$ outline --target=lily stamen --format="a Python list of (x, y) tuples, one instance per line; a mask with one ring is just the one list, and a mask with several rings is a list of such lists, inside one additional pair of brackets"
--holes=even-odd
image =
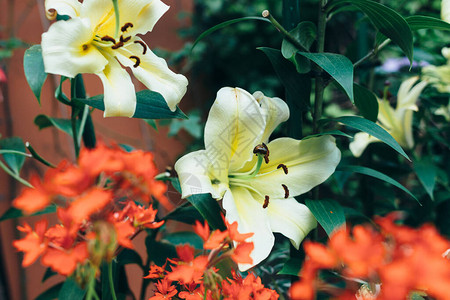
[(286, 200), (289, 196), (289, 190), (287, 186), (283, 184), (282, 185), (282, 186), (284, 190), (285, 194), (284, 197)]
[(277, 169), (278, 169), (282, 168), (284, 172), (287, 176), (288, 172), (288, 170), (287, 166), (283, 164), (279, 164), (277, 167)]
[(121, 42), (125, 43), (131, 39), (131, 36), (129, 36), (125, 38), (124, 38), (122, 34), (120, 37), (120, 42)]
[(269, 154), (270, 152), (266, 144), (264, 143), (258, 145), (254, 148), (253, 153), (257, 155), (263, 155), (264, 157), (265, 163), (268, 164), (269, 162)]
[(237, 179), (241, 179), (245, 180), (253, 178), (259, 173), (262, 163), (263, 157), (265, 156), (261, 155), (258, 155), (258, 159), (255, 170), (254, 171), (247, 175), (229, 175), (229, 178)]
[(137, 60), (136, 61), (134, 65), (132, 66), (135, 68), (139, 66), (140, 62), (140, 58), (136, 56), (131, 56), (128, 58), (133, 59)]
[(268, 195), (265, 195), (265, 198), (263, 206), (264, 209), (268, 207), (269, 203), (269, 199), (270, 199)]
[(137, 40), (133, 42), (136, 43), (140, 44), (143, 48), (143, 53), (141, 54), (145, 55), (147, 51), (147, 47), (145, 43), (139, 40)]
[(114, 44), (116, 44), (116, 40), (113, 38), (107, 35), (106, 35), (102, 37), (101, 38), (102, 41), (111, 42)]
[(131, 27), (131, 29), (134, 25), (132, 23), (128, 22), (126, 23), (121, 27), (121, 31), (124, 32), (126, 32), (129, 27)]
[(124, 46), (124, 43), (121, 41), (118, 42), (111, 47), (111, 48), (115, 50), (116, 49), (120, 48), (120, 47)]

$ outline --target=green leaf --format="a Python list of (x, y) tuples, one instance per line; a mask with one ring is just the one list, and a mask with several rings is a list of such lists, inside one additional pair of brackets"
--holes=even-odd
[[(22, 212), (21, 210), (17, 209), (18, 208), (10, 207), (0, 218), (0, 222), (5, 220), (19, 218), (25, 216)], [(34, 216), (47, 214), (56, 212), (56, 210), (57, 206), (52, 204), (41, 210), (32, 214), (31, 216)]]
[(314, 200), (306, 199), (305, 202), (306, 206), (308, 207), (319, 223), (324, 229), (329, 237), (334, 231), (341, 228), (345, 228), (345, 216), (344, 211), (342, 207), (338, 202), (331, 200)]
[(385, 143), (396, 151), (410, 161), (409, 157), (407, 155), (395, 139), (385, 130), (381, 127), (375, 123), (369, 120), (360, 117), (354, 116), (345, 116), (334, 119), (330, 119), (333, 121), (340, 122), (346, 125), (368, 133), (378, 139)]
[(143, 266), (142, 258), (140, 256), (137, 252), (131, 249), (123, 249), (119, 255), (118, 254), (117, 260), (118, 264), (122, 265), (129, 264), (136, 264), (142, 268)]
[(194, 110), (189, 113), (189, 119), (178, 120), (176, 119), (171, 120), (171, 122), (169, 126), (169, 130), (168, 135), (169, 137), (177, 135), (181, 129), (185, 130), (192, 136), (197, 139), (201, 138), (203, 133), (203, 124), (201, 124), (201, 116), (199, 110)]
[(28, 187), (33, 188), (33, 186), (27, 181), (22, 178), (17, 174), (15, 173), (6, 165), (0, 160), (0, 168), (4, 170), (5, 172), (18, 181)]
[(26, 150), (23, 140), (19, 137), (12, 137), (10, 138), (0, 139), (0, 149), (4, 150), (11, 150), (20, 152), (25, 154), (6, 153), (8, 152), (6, 151), (3, 153), (3, 157), (6, 163), (11, 169), (15, 174), (19, 174), (20, 170), (25, 162), (25, 158), (24, 154), (27, 155), (25, 152)]
[(346, 57), (342, 55), (331, 53), (319, 53), (297, 52), (299, 54), (309, 59), (315, 63), (319, 66), (333, 78), (344, 90), (352, 102), (354, 101), (353, 90), (353, 63)]
[(174, 220), (185, 223), (190, 224), (195, 224), (195, 221), (198, 221), (203, 222), (204, 220), (203, 218), (195, 207), (191, 206), (187, 207), (181, 206), (182, 207), (178, 207), (170, 213), (164, 217), (164, 220)]
[(86, 293), (86, 291), (80, 288), (80, 286), (71, 278), (67, 278), (60, 290), (58, 295), (58, 299), (61, 300), (83, 300), (84, 297)]
[(339, 130), (331, 130), (333, 131), (328, 131), (312, 135), (305, 136), (302, 140), (305, 140), (313, 137), (317, 137), (325, 135), (334, 135), (343, 136), (349, 138), (353, 138), (352, 136), (345, 133)]
[(286, 89), (287, 93), (291, 94), (293, 98), (298, 100), (294, 103), (288, 103), (292, 115), (296, 111), (304, 111), (309, 110), (310, 104), (310, 92), (311, 88), (310, 81), (310, 76), (306, 74), (299, 74), (291, 63), (283, 57), (280, 50), (265, 47), (257, 48), (263, 52), (269, 59), (277, 75)]
[(228, 26), (233, 24), (236, 23), (248, 20), (257, 20), (266, 22), (270, 23), (270, 21), (265, 18), (261, 17), (260, 17), (248, 16), (250, 17), (245, 17), (229, 20), (221, 23), (210, 28), (201, 34), (195, 41), (192, 46), (191, 51), (197, 45), (199, 41), (208, 36), (214, 32)]
[(156, 120), (150, 119), (143, 119), (144, 123), (145, 122), (156, 130), (157, 130), (157, 125), (155, 121)]
[(413, 165), (414, 169), (415, 172), (419, 180), (428, 194), (433, 201), (434, 197), (433, 193), (436, 181), (436, 176), (437, 172), (436, 168), (432, 162), (430, 161), (424, 160), (420, 160), (422, 161), (414, 161)]
[(25, 51), (23, 64), (24, 66), (24, 71), (26, 79), (29, 85), (37, 99), (40, 105), (40, 98), (42, 87), (48, 75), (45, 72), (44, 64), (42, 56), (42, 50), (40, 45), (34, 45)]
[(58, 273), (54, 271), (49, 267), (50, 268), (47, 268), (41, 281), (43, 283), (48, 279), (53, 276), (58, 274)]
[(402, 185), (398, 182), (392, 178), (380, 172), (370, 168), (362, 166), (346, 165), (339, 165), (336, 171), (349, 172), (353, 173), (357, 173), (373, 177), (386, 182), (397, 187), (398, 188), (402, 190), (413, 198), (421, 205), (420, 201), (407, 189)]
[[(186, 119), (188, 117), (177, 107), (174, 112), (171, 111), (162, 95), (156, 92), (148, 90), (144, 90), (136, 93), (137, 102), (135, 114), (134, 113), (133, 118), (150, 119), (161, 119), (182, 118)], [(99, 95), (86, 99), (74, 99), (104, 112), (104, 100), (103, 102), (104, 95)]]
[[(411, 30), (416, 31), (420, 29), (434, 29), (439, 30), (450, 31), (450, 24), (440, 19), (428, 16), (415, 15), (417, 16), (410, 16), (405, 18), (406, 22), (410, 25)], [(376, 44), (380, 44), (388, 38), (381, 33), (377, 33), (376, 40)]]
[[(216, 200), (212, 198), (211, 194), (194, 194), (186, 199), (191, 203), (193, 207), (195, 207), (202, 216), (208, 223), (210, 227), (214, 230), (216, 229), (225, 230), (226, 228), (221, 216), (222, 212), (221, 208)], [(175, 189), (180, 192), (181, 190), (178, 178), (171, 178), (171, 182)]]
[[(42, 114), (35, 117), (34, 122), (37, 125), (40, 130), (46, 128), (50, 127), (54, 127), (66, 133), (72, 137), (73, 137), (73, 133), (72, 129), (71, 120), (69, 119), (57, 118), (53, 118)], [(81, 123), (80, 120), (77, 120), (77, 132), (79, 132), (79, 128)]]
[(166, 241), (174, 245), (190, 244), (192, 246), (197, 249), (203, 249), (203, 241), (198, 235), (193, 232), (186, 231), (184, 232), (177, 232), (166, 235), (162, 240)]
[(35, 298), (35, 300), (49, 300), (58, 299), (58, 296), (61, 289), (63, 285), (63, 283), (61, 282), (51, 287), (45, 291)]
[[(317, 29), (314, 23), (309, 21), (305, 21), (298, 24), (296, 28), (289, 32), (305, 49), (309, 50), (312, 44), (316, 40), (317, 34)], [(281, 52), (284, 58), (290, 60), (295, 66), (298, 73), (306, 73), (310, 71), (310, 65), (309, 60), (302, 56), (297, 54), (298, 49), (292, 44), (288, 40), (284, 39), (282, 43)]]
[(412, 64), (413, 58), (413, 36), (410, 28), (406, 20), (394, 10), (386, 6), (371, 0), (341, 0), (336, 3), (349, 3), (360, 9), (370, 20), (375, 27), (383, 34), (389, 38), (401, 48)]
[(363, 116), (365, 118), (373, 122), (377, 121), (379, 107), (377, 98), (375, 94), (369, 90), (355, 83), (353, 86), (354, 94), (354, 102), (356, 106), (359, 110)]
[(298, 276), (302, 266), (303, 262), (303, 260), (299, 258), (290, 258), (283, 266), (283, 268), (276, 274), (279, 275), (285, 275)]
[(148, 235), (145, 241), (147, 251), (148, 255), (150, 261), (154, 262), (157, 266), (163, 266), (166, 262), (167, 258), (178, 258), (175, 246), (166, 242), (155, 241), (152, 236)]

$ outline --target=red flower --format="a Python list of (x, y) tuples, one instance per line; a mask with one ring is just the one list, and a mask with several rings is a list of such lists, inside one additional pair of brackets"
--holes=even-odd
[(23, 227), (19, 226), (17, 229), (27, 234), (24, 239), (14, 241), (13, 246), (19, 251), (24, 252), (24, 258), (22, 264), (25, 267), (31, 265), (40, 255), (46, 251), (47, 247), (47, 243), (45, 239), (45, 232), (48, 225), (48, 220), (44, 219), (36, 222), (34, 232), (32, 229), (26, 222)]
[(176, 261), (171, 261), (177, 265), (172, 267), (172, 271), (168, 273), (167, 278), (173, 281), (180, 281), (180, 283), (185, 284), (193, 282), (200, 282), (204, 272), (208, 265), (208, 256), (199, 256), (194, 259), (194, 248), (188, 245), (183, 245), (181, 246), (177, 246), (176, 249), (178, 256), (180, 260)]
[(157, 300), (172, 299), (177, 293), (176, 287), (171, 285), (173, 281), (171, 281), (166, 278), (163, 279), (158, 281), (155, 285), (157, 289), (157, 291), (155, 291), (155, 295), (152, 297), (148, 299), (150, 300)]

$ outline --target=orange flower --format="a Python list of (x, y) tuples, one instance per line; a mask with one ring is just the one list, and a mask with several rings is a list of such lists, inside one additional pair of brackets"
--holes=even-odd
[(135, 228), (136, 227), (143, 226), (150, 229), (158, 228), (164, 224), (164, 221), (156, 222), (155, 221), (157, 210), (154, 210), (152, 207), (146, 208), (140, 205), (136, 205), (133, 201), (129, 201), (122, 211), (119, 215), (118, 219), (128, 218)]
[(204, 242), (206, 242), (210, 236), (210, 231), (208, 223), (205, 220), (204, 224), (203, 224), (197, 220), (196, 220), (194, 228), (196, 234), (200, 236)]
[(166, 278), (165, 278), (157, 282), (155, 285), (157, 289), (157, 291), (155, 291), (155, 295), (152, 297), (148, 299), (150, 300), (163, 300), (172, 299), (177, 293), (176, 287), (171, 285), (173, 281), (171, 281)]
[(156, 265), (151, 265), (150, 268), (149, 273), (150, 274), (142, 278), (149, 279), (163, 278), (165, 275), (166, 274), (165, 265), (162, 267), (160, 267)]
[(176, 249), (178, 256), (181, 259), (177, 261), (171, 261), (177, 265), (172, 267), (172, 271), (168, 274), (167, 278), (173, 281), (180, 281), (180, 283), (185, 284), (193, 282), (198, 282), (201, 280), (202, 276), (208, 265), (208, 257), (203, 255), (198, 257), (194, 258), (194, 248), (188, 245), (183, 245), (181, 246), (177, 246)]
[(243, 279), (238, 276), (233, 272), (234, 281), (230, 279), (222, 281), (222, 293), (224, 297), (224, 300), (248, 300), (252, 299), (259, 300), (274, 300), (278, 299), (279, 295), (273, 290), (264, 287), (262, 283), (260, 278), (255, 276), (253, 273), (249, 273), (245, 279)]
[(114, 225), (116, 232), (118, 244), (122, 246), (128, 248), (133, 248), (133, 245), (130, 239), (130, 238), (135, 232), (135, 228), (131, 225), (129, 221), (125, 221), (121, 222), (115, 222)]
[(238, 244), (233, 251), (231, 257), (232, 258), (234, 262), (238, 263), (247, 264), (252, 264), (254, 260), (250, 257), (250, 253), (252, 252), (254, 248), (254, 244), (252, 243), (247, 243), (243, 242)]
[(95, 188), (90, 189), (86, 194), (78, 198), (73, 202), (70, 205), (68, 209), (68, 213), (72, 218), (75, 223), (80, 223), (84, 220), (89, 218), (91, 214), (101, 210), (109, 203), (113, 200), (113, 196), (111, 192), (99, 188)]
[(19, 251), (24, 252), (24, 258), (22, 264), (25, 267), (31, 265), (40, 255), (46, 251), (47, 247), (47, 243), (44, 239), (45, 237), (44, 235), (48, 225), (48, 221), (45, 219), (36, 222), (34, 232), (32, 229), (26, 222), (23, 227), (19, 226), (17, 229), (27, 234), (24, 239), (14, 241), (13, 246)]
[(42, 260), (42, 264), (51, 267), (55, 271), (62, 275), (67, 276), (73, 273), (76, 268), (77, 264), (85, 261), (89, 256), (86, 243), (82, 241), (82, 243), (77, 244), (74, 248), (66, 250), (64, 249), (48, 248), (47, 252), (43, 255)]
[(204, 299), (203, 294), (201, 287), (196, 287), (199, 285), (196, 283), (192, 283), (184, 286), (188, 290), (179, 292), (178, 297), (182, 299), (191, 300), (202, 300)]
[(31, 214), (39, 210), (43, 209), (49, 205), (51, 201), (51, 198), (42, 185), (38, 176), (35, 174), (31, 176), (30, 182), (35, 188), (25, 188), (17, 198), (13, 201), (12, 205), (16, 208), (21, 210), (25, 212), (25, 214)]

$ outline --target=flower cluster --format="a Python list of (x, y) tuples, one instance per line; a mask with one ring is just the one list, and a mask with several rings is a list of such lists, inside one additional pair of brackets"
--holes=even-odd
[[(403, 225), (397, 225), (393, 222), (399, 217), (394, 213), (384, 218), (379, 218), (375, 220), (380, 227), (381, 231), (376, 231), (371, 227), (359, 225), (353, 228), (351, 235), (344, 230), (337, 231), (331, 238), (327, 246), (313, 242), (305, 242), (304, 248), (308, 257), (299, 275), (302, 279), (293, 285), (290, 291), (292, 299), (313, 299), (317, 291), (326, 291), (341, 299), (378, 299), (405, 299), (413, 293), (421, 293), (437, 299), (450, 299), (448, 288), (450, 284), (450, 260), (444, 255), (450, 247), (450, 242), (442, 237), (432, 225), (425, 225), (418, 229), (411, 228)], [(317, 275), (322, 269), (335, 269), (347, 282), (347, 290), (343, 291), (319, 279)], [(360, 287), (360, 283), (364, 281), (369, 282)]]
[(144, 228), (158, 228), (164, 223), (155, 221), (157, 211), (150, 206), (146, 207), (140, 204), (152, 204), (152, 196), (161, 203), (170, 206), (164, 194), (167, 186), (154, 180), (157, 171), (153, 162), (153, 157), (151, 153), (140, 151), (126, 152), (118, 147), (111, 148), (101, 145), (92, 150), (82, 149), (76, 166), (64, 160), (55, 168), (47, 171), (42, 182), (37, 175), (30, 180), (36, 188), (26, 188), (12, 204), (29, 215), (50, 205), (57, 205), (56, 212), (60, 223), (49, 228), (47, 219), (36, 222), (34, 230), (26, 223), (18, 229), (27, 235), (22, 239), (13, 242), (16, 249), (25, 253), (23, 266), (29, 266), (42, 255), (41, 263), (64, 275), (70, 275), (75, 271), (79, 263), (84, 264), (88, 259), (91, 266), (98, 267), (103, 260), (110, 261), (114, 257), (119, 246), (132, 248), (131, 238)]
[[(203, 224), (197, 221), (195, 231), (204, 241), (202, 254), (195, 256), (195, 249), (188, 245), (177, 246), (176, 250), (178, 255), (178, 259), (169, 259), (163, 267), (152, 265), (148, 274), (145, 278), (157, 280), (155, 294), (150, 300), (170, 299), (178, 294), (179, 298), (188, 300), (217, 299), (265, 299), (269, 300), (278, 299), (278, 295), (275, 291), (264, 287), (260, 278), (255, 276), (251, 273), (244, 279), (232, 270), (232, 278), (223, 279), (220, 271), (217, 267), (218, 263), (229, 258), (236, 263), (253, 263), (250, 254), (254, 247), (252, 243), (245, 241), (254, 234), (240, 234), (237, 230), (237, 223), (227, 224), (227, 230), (223, 231), (217, 230), (211, 232), (207, 223)], [(170, 263), (170, 271), (165, 267)], [(234, 247), (229, 246), (233, 243)]]

